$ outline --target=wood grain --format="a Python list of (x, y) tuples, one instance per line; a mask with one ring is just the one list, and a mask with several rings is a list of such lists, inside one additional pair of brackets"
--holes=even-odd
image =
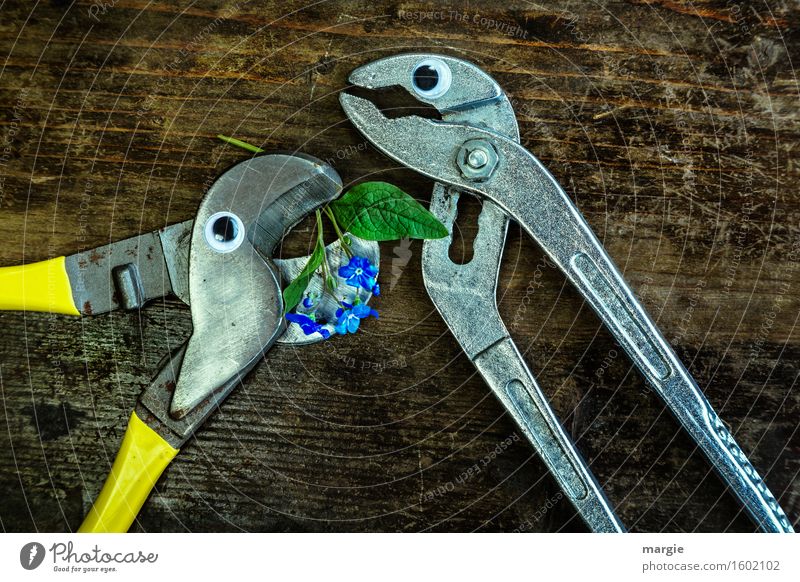
[[(457, 3), (377, 2), (223, 2), (92, 2), (4, 3), (0, 32), (0, 233), (0, 264), (7, 265), (75, 252), (190, 218), (210, 180), (246, 155), (214, 139), (217, 132), (233, 135), (270, 149), (301, 150), (332, 162), (347, 184), (368, 178), (390, 180), (425, 201), (432, 185), (369, 148), (344, 117), (336, 98), (352, 68), (378, 57), (409, 50), (441, 52), (475, 61), (496, 78), (513, 99), (524, 143), (560, 179), (794, 522), (800, 520), (800, 397), (798, 392), (800, 251), (797, 145), (800, 132), (797, 77), (800, 9), (785, 2), (658, 1)], [(149, 499), (135, 528), (150, 531), (585, 531), (570, 506), (457, 346), (423, 290), (417, 241), (408, 248), (382, 244), (380, 321), (367, 324), (361, 333), (299, 350), (276, 347), (180, 454)], [(108, 472), (131, 407), (169, 349), (192, 332), (188, 309), (173, 299), (133, 312), (77, 320), (45, 314), (1, 313), (0, 527), (5, 531), (67, 531), (76, 529)], [(752, 524), (587, 306), (528, 238), (512, 226), (502, 269), (500, 309), (518, 344), (627, 525), (635, 531), (752, 531)], [(475, 205), (465, 205), (458, 223), (467, 239), (474, 235)], [(296, 253), (308, 240), (301, 227), (284, 250)]]

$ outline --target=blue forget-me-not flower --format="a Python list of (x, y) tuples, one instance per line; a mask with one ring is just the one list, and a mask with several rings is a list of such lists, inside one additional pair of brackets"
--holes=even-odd
[(324, 339), (327, 339), (331, 336), (330, 332), (314, 319), (307, 315), (289, 312), (285, 315), (286, 319), (291, 322), (299, 324), (305, 335), (311, 335), (314, 333), (320, 333)]
[(371, 264), (368, 259), (358, 256), (354, 256), (350, 258), (349, 263), (339, 268), (338, 275), (346, 280), (346, 283), (350, 286), (358, 288), (362, 288), (368, 291), (373, 291), (376, 285), (376, 279), (378, 272), (377, 267)]
[(341, 301), (343, 308), (339, 308), (336, 313), (337, 321), (335, 327), (335, 331), (339, 334), (355, 333), (359, 328), (361, 320), (371, 316), (378, 318), (378, 312), (367, 305), (362, 303), (352, 305), (346, 302)]

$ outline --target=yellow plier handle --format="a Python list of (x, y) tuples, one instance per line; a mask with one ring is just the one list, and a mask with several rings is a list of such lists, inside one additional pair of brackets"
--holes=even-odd
[(71, 286), (65, 265), (65, 256), (48, 260), (24, 265), (0, 268), (0, 310), (16, 310), (58, 313), (79, 316), (80, 312), (75, 305)]
[(110, 473), (97, 499), (78, 531), (82, 533), (123, 533), (127, 532), (161, 474), (180, 450), (173, 447), (156, 432), (139, 418), (134, 411), (131, 417), (120, 448)]

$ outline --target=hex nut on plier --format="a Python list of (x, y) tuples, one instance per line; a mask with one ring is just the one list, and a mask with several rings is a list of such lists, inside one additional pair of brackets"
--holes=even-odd
[(494, 145), (487, 141), (482, 139), (472, 139), (465, 142), (461, 147), (457, 155), (457, 163), (463, 176), (467, 179), (472, 181), (481, 182), (490, 178), (499, 161), (499, 157)]

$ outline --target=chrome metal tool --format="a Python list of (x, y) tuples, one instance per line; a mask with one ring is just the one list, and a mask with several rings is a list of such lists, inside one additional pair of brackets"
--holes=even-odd
[(791, 525), (768, 488), (647, 314), (570, 198), (538, 159), (521, 145), (509, 99), (497, 83), (478, 67), (460, 59), (431, 54), (402, 54), (374, 61), (351, 72), (349, 81), (368, 91), (400, 86), (420, 101), (439, 110), (440, 120), (412, 115), (388, 119), (369, 98), (345, 92), (340, 95), (341, 106), (355, 127), (378, 149), (392, 159), (436, 181), (431, 210), (452, 226), (459, 191), (477, 195), (484, 201), (471, 263), (454, 266), (448, 259), (449, 240), (424, 242), (423, 272), (427, 288), (435, 304), (470, 359), (542, 457), (582, 517), (594, 531), (623, 531), (618, 518), (564, 431), (514, 345), (497, 312), (495, 295), (497, 277), (507, 219), (514, 220), (534, 239), (586, 299), (689, 434), (694, 439), (756, 523), (765, 532), (793, 532)]

